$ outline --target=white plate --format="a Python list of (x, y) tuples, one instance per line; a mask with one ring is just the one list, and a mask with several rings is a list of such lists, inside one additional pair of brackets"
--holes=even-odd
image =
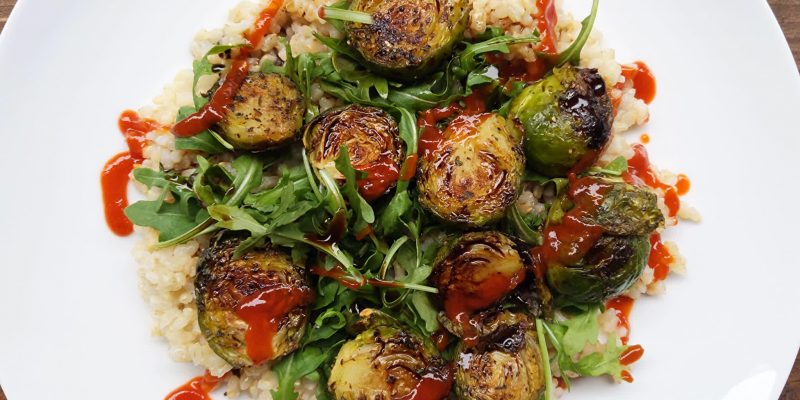
[[(150, 316), (138, 293), (134, 263), (130, 255), (132, 240), (115, 238), (105, 227), (100, 200), (99, 172), (107, 158), (124, 147), (115, 122), (120, 111), (146, 104), (177, 71), (190, 65), (188, 45), (199, 28), (219, 26), (236, 0), (45, 1), (20, 0), (0, 39), (0, 170), (2, 174), (0, 202), (2, 264), (0, 278), (0, 383), (10, 399), (158, 399), (201, 370), (171, 361), (164, 341), (149, 336)], [(643, 129), (652, 135), (651, 156), (657, 165), (689, 174), (694, 186), (687, 199), (701, 210), (705, 219), (701, 225), (683, 224), (668, 236), (678, 241), (689, 263), (688, 277), (667, 280), (668, 295), (639, 301), (633, 311), (633, 342), (645, 345), (646, 355), (634, 368), (635, 384), (612, 385), (602, 378), (580, 382), (567, 399), (777, 399), (800, 343), (798, 237), (800, 192), (795, 160), (800, 152), (797, 117), (800, 112), (800, 78), (779, 27), (765, 2), (754, 0), (684, 0), (662, 1), (617, 0), (602, 2), (597, 25), (622, 61), (646, 60), (658, 76), (659, 94), (652, 108), (652, 122)], [(577, 10), (588, 10), (587, 0), (568, 0)]]

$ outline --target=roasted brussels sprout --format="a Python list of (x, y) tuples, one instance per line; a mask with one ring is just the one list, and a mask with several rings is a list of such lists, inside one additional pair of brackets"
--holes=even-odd
[(463, 342), (457, 347), (456, 392), (460, 400), (537, 400), (545, 387), (545, 378), (541, 367), (542, 359), (533, 322), (526, 314), (504, 311), (493, 315), (483, 324), (484, 330), (477, 346), (465, 346)]
[(441, 400), (446, 398), (450, 392), (453, 380), (451, 367), (438, 355), (438, 351), (430, 341), (424, 340), (421, 336), (384, 313), (373, 309), (366, 309), (361, 312), (361, 319), (354, 328), (360, 332), (356, 338), (345, 343), (340, 350), (333, 365), (328, 382), (328, 387), (336, 400), (355, 400), (412, 399)]
[(593, 69), (584, 69), (566, 66), (554, 69), (551, 75), (526, 88), (513, 100), (509, 115), (521, 124), (525, 133), (525, 152), (529, 166), (538, 173), (549, 176), (563, 176), (580, 162), (581, 166), (588, 167), (594, 162), (610, 139), (610, 132), (613, 119), (612, 106), (602, 77)]
[(470, 1), (464, 0), (353, 0), (349, 9), (371, 14), (374, 22), (370, 24), (351, 22), (346, 23), (346, 30), (350, 44), (359, 52), (371, 69), (394, 79), (416, 80), (431, 72), (451, 53), (454, 46), (463, 36), (469, 14)]
[(222, 131), (225, 138), (238, 149), (249, 150), (263, 150), (279, 147), (293, 141), (301, 127), (304, 110), (304, 101), (301, 93), (293, 82), (283, 75), (275, 73), (266, 74), (258, 73), (252, 73), (247, 77), (239, 90), (234, 97), (233, 103), (227, 107), (224, 117), (218, 124)]
[(501, 116), (487, 113), (473, 116), (460, 116), (453, 120), (445, 130), (439, 143), (429, 156), (421, 160), (417, 175), (420, 204), (435, 216), (447, 222), (473, 227), (478, 227), (497, 221), (505, 215), (506, 209), (516, 201), (524, 172), (525, 159), (521, 144), (521, 133), (515, 125)]
[(280, 357), (297, 349), (306, 327), (308, 319), (308, 307), (313, 299), (313, 293), (302, 269), (294, 265), (287, 254), (270, 246), (263, 249), (249, 251), (237, 260), (233, 258), (234, 251), (241, 241), (236, 236), (221, 236), (206, 250), (199, 261), (195, 283), (195, 295), (198, 311), (198, 322), (204, 336), (213, 350), (235, 368), (251, 366)]
[(647, 235), (663, 225), (664, 217), (657, 204), (657, 196), (650, 190), (620, 182), (616, 182), (603, 196), (603, 201), (597, 211), (595, 222), (602, 227), (607, 233), (617, 235)]
[(639, 277), (647, 264), (650, 248), (650, 244), (647, 236), (602, 236), (592, 247), (579, 263), (574, 265), (565, 265), (558, 263), (549, 263), (547, 271), (547, 280), (552, 289), (575, 302), (582, 303), (596, 303), (620, 294), (631, 286)]
[(359, 182), (359, 192), (368, 200), (372, 200), (382, 195), (392, 188), (397, 182), (402, 161), (403, 151), (397, 124), (389, 114), (379, 108), (356, 105), (351, 105), (343, 108), (331, 110), (317, 117), (306, 126), (303, 138), (303, 142), (313, 166), (338, 179), (345, 179), (336, 168), (335, 161), (339, 156), (341, 146), (347, 146), (347, 153), (354, 169), (367, 173), (367, 177)]
[(474, 232), (465, 234), (442, 247), (436, 257), (430, 281), (439, 291), (439, 295), (447, 318), (453, 323), (449, 328), (458, 336), (473, 343), (478, 333), (476, 323), (472, 318), (475, 312), (489, 308), (510, 293), (526, 278), (526, 263), (515, 242), (500, 232)]

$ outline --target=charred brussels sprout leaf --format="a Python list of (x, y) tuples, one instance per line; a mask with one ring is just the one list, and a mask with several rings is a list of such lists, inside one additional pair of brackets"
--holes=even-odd
[(452, 121), (443, 134), (441, 141), (428, 157), (423, 157), (417, 175), (420, 204), (435, 216), (444, 221), (464, 226), (479, 227), (502, 219), (506, 211), (517, 199), (524, 172), (525, 159), (521, 146), (521, 133), (513, 123), (496, 114), (482, 114), (474, 116), (461, 116)]
[(329, 111), (319, 116), (307, 125), (303, 137), (303, 143), (308, 153), (310, 162), (316, 169), (325, 171), (331, 176), (340, 180), (345, 178), (337, 167), (336, 163), (342, 148), (346, 148), (349, 161), (354, 169), (366, 175), (359, 179), (359, 192), (368, 202), (381, 196), (394, 186), (398, 180), (403, 152), (397, 123), (392, 116), (379, 108), (356, 105), (351, 105), (346, 107)]
[[(437, 387), (436, 392), (418, 393), (419, 398), (435, 400), (443, 399), (449, 393), (452, 382), (450, 368), (439, 355), (435, 347), (417, 333), (386, 314), (372, 309), (367, 309), (361, 312), (361, 320), (355, 325), (355, 329), (360, 332), (357, 337), (345, 343), (340, 350), (333, 365), (328, 382), (328, 387), (336, 400), (389, 399), (400, 399), (410, 395), (412, 391), (428, 390), (430, 386)], [(422, 381), (431, 384), (423, 385)]]
[(260, 73), (253, 73), (248, 76), (235, 96), (232, 104), (227, 107), (223, 120), (219, 124), (226, 139), (238, 149), (251, 150), (262, 150), (276, 148), (292, 142), (301, 128), (305, 111), (303, 97), (294, 82), (287, 77), (277, 73), (264, 74)]
[(509, 116), (520, 123), (524, 130), (525, 138), (525, 152), (529, 166), (538, 173), (549, 176), (563, 176), (580, 162), (588, 167), (609, 141), (613, 117), (611, 103), (602, 77), (593, 69), (583, 69), (566, 66), (552, 70), (553, 74), (523, 90), (512, 102)]
[(575, 265), (565, 265), (557, 263), (549, 263), (546, 276), (551, 288), (572, 301), (579, 303), (596, 303), (615, 296), (627, 289), (638, 279), (647, 264), (650, 248), (648, 236), (602, 236), (593, 246), (581, 262)]
[(596, 223), (602, 226), (607, 233), (617, 235), (646, 235), (652, 232), (664, 223), (664, 217), (657, 204), (657, 196), (650, 190), (639, 188), (623, 183), (619, 183), (614, 185), (610, 191), (604, 195), (604, 200), (598, 210), (598, 214), (596, 218)]
[(526, 315), (505, 311), (494, 315), (485, 322), (486, 332), (481, 337), (477, 346), (468, 347), (461, 343), (457, 349), (456, 392), (459, 399), (464, 400), (537, 400), (545, 387), (545, 380), (542, 367), (542, 360), (533, 323)]
[(352, 0), (350, 10), (371, 14), (373, 23), (369, 24), (348, 21), (345, 26), (349, 41), (370, 68), (384, 75), (409, 80), (416, 80), (435, 70), (452, 51), (455, 44), (462, 38), (469, 14), (469, 2), (465, 0)]
[[(234, 253), (241, 240), (234, 236), (222, 236), (205, 251), (198, 264), (195, 288), (199, 325), (204, 336), (213, 350), (235, 368), (251, 366), (283, 356), (297, 349), (304, 334), (308, 319), (308, 308), (313, 296), (303, 269), (293, 264), (288, 255), (272, 247), (247, 252), (239, 259), (234, 259)], [(268, 308), (263, 314), (253, 309), (260, 304)]]

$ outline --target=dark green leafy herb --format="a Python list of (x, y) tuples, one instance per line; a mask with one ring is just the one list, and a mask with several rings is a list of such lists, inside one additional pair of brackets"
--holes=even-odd
[(597, 15), (599, 0), (593, 0), (591, 12), (589, 16), (582, 21), (582, 28), (574, 42), (565, 50), (560, 54), (557, 62), (557, 66), (562, 66), (568, 62), (574, 65), (578, 65), (580, 61), (580, 54), (588, 39), (593, 28)]

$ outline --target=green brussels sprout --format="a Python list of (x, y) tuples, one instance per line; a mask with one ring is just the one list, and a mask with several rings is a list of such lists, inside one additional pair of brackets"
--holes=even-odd
[(549, 262), (546, 275), (548, 283), (553, 290), (573, 301), (579, 303), (597, 303), (616, 296), (628, 289), (640, 276), (647, 264), (650, 251), (649, 237), (645, 235), (623, 236), (616, 236), (604, 235), (595, 243), (579, 263), (572, 265), (566, 265), (556, 262)]
[(234, 251), (241, 241), (237, 236), (221, 236), (205, 251), (199, 260), (195, 282), (195, 294), (200, 329), (213, 351), (235, 368), (253, 366), (285, 355), (297, 349), (304, 334), (308, 320), (309, 306), (313, 299), (313, 294), (303, 269), (293, 264), (289, 255), (273, 247), (249, 251), (238, 259), (234, 259)]
[(480, 227), (504, 218), (507, 208), (516, 202), (524, 173), (525, 157), (522, 150), (521, 133), (516, 125), (499, 115), (486, 113), (473, 116), (462, 115), (453, 120), (445, 130), (440, 141), (429, 157), (422, 157), (417, 174), (417, 180), (420, 204), (432, 214), (443, 221), (470, 227)]
[(417, 333), (386, 314), (373, 309), (366, 309), (361, 312), (361, 320), (353, 326), (359, 333), (357, 337), (347, 342), (341, 348), (331, 369), (328, 385), (330, 391), (336, 400), (422, 399), (431, 400), (441, 400), (446, 398), (450, 392), (452, 384), (452, 369), (440, 356), (434, 345)]
[(326, 171), (329, 175), (337, 179), (345, 178), (336, 168), (335, 161), (339, 157), (341, 146), (347, 146), (347, 153), (354, 169), (367, 173), (367, 177), (359, 182), (359, 192), (368, 200), (372, 200), (384, 194), (394, 186), (398, 179), (403, 156), (403, 150), (396, 121), (387, 113), (379, 108), (356, 105), (350, 105), (346, 107), (330, 110), (317, 117), (306, 126), (303, 137), (304, 146), (309, 156), (309, 161), (315, 168)]
[(606, 233), (616, 235), (648, 235), (664, 224), (664, 216), (658, 207), (656, 194), (646, 188), (639, 188), (629, 184), (617, 182), (603, 195), (604, 199), (597, 211), (597, 215), (594, 219), (595, 223), (603, 227)]
[(525, 152), (529, 167), (539, 173), (551, 177), (564, 176), (577, 165), (588, 167), (595, 161), (610, 139), (610, 132), (613, 120), (612, 105), (602, 78), (595, 69), (583, 69), (569, 66), (554, 69), (551, 75), (526, 88), (513, 100), (509, 115), (523, 127), (525, 135)]
[(476, 322), (472, 319), (476, 312), (490, 308), (512, 292), (525, 280), (527, 265), (524, 251), (520, 251), (516, 243), (500, 232), (472, 232), (459, 237), (442, 247), (435, 258), (433, 271), (429, 281), (437, 288), (446, 316), (453, 323), (446, 326), (458, 336), (473, 342), (477, 335)]
[(486, 318), (478, 345), (466, 346), (462, 341), (457, 348), (457, 366), (455, 376), (455, 390), (458, 398), (462, 400), (537, 400), (545, 388), (545, 379), (542, 367), (542, 359), (533, 322), (526, 314), (503, 311)]
[(263, 150), (276, 148), (294, 141), (301, 127), (305, 110), (303, 96), (294, 83), (284, 75), (273, 73), (265, 74), (252, 72), (244, 81), (234, 98), (233, 103), (226, 107), (224, 117), (218, 124), (225, 138), (236, 148), (246, 150)]
[(368, 24), (349, 22), (345, 25), (349, 43), (361, 54), (369, 68), (391, 78), (411, 81), (420, 79), (437, 68), (445, 58), (450, 55), (456, 43), (461, 40), (466, 27), (469, 14), (470, 2), (466, 0), (353, 0), (349, 9), (371, 14), (374, 23)]

